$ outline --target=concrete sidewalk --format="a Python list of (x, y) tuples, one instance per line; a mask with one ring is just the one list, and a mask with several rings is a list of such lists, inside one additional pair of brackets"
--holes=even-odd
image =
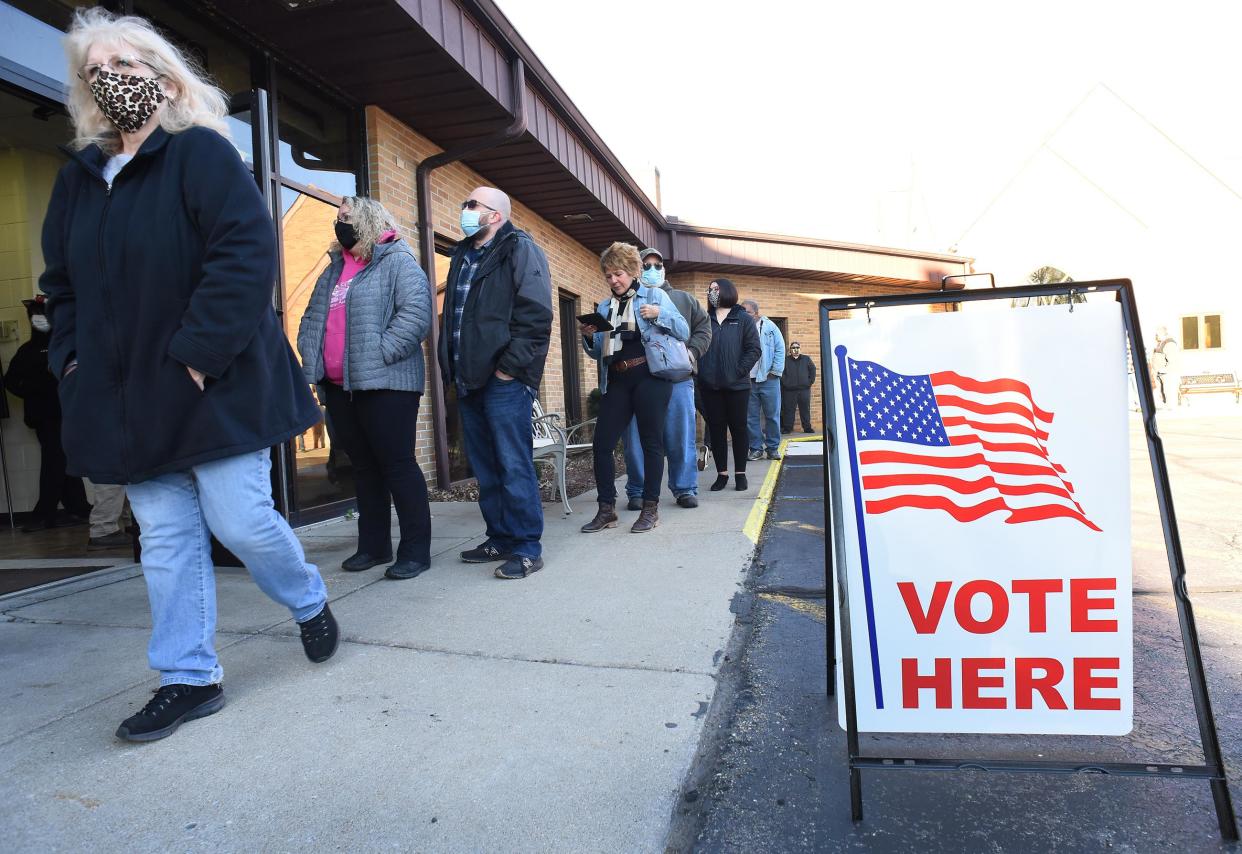
[(494, 565), (462, 565), (456, 552), (482, 541), (482, 522), (474, 504), (434, 504), (433, 568), (415, 581), (383, 580), (381, 568), (354, 575), (338, 568), (354, 547), (354, 522), (336, 521), (301, 533), (311, 558), (323, 570), (344, 640), (338, 654), (324, 666), (307, 662), (287, 613), (264, 597), (243, 570), (218, 570), (219, 648), (229, 704), (220, 714), (188, 724), (165, 741), (133, 746), (112, 737), (118, 722), (145, 704), (157, 683), (145, 659), (149, 620), (145, 586), (135, 567), (0, 602), (0, 837), (9, 851), (321, 850), (476, 851), (660, 851), (680, 785), (694, 757), (717, 668), (735, 619), (729, 607), (754, 548), (743, 532), (768, 464), (755, 463), (748, 493), (701, 491), (701, 508), (686, 511), (663, 499), (661, 527), (646, 536), (628, 534), (635, 513), (623, 512), (620, 528), (589, 536), (577, 531), (594, 510), (593, 492), (574, 501), (572, 517), (546, 503), (545, 569), (528, 580), (507, 583), (492, 577)]

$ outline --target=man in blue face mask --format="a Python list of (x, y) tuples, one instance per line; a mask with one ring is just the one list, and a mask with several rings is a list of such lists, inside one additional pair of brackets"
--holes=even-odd
[(487, 541), (459, 555), (467, 563), (503, 562), (494, 572), (501, 579), (521, 579), (542, 568), (541, 543), (543, 520), (540, 494), (532, 458), (532, 403), (541, 380), (548, 351), (553, 317), (549, 268), (544, 253), (527, 233), (510, 224), (510, 199), (497, 188), (478, 187), (461, 205), (460, 225), (464, 235), (453, 254), (446, 283), (438, 357), (444, 383), (456, 389), (467, 455), (479, 485), (479, 505), (486, 524)]
[[(664, 441), (668, 462), (668, 485), (680, 507), (697, 508), (698, 479), (696, 461), (696, 417), (694, 401), (694, 381), (692, 377), (674, 385), (665, 422)], [(663, 289), (690, 327), (691, 336), (686, 345), (695, 366), (707, 350), (711, 340), (711, 323), (701, 304), (690, 294), (673, 288), (666, 282), (664, 258), (658, 250), (649, 247), (641, 253), (643, 265), (640, 281), (643, 287)], [(626, 486), (629, 510), (641, 510), (645, 480), (643, 456), (636, 419), (630, 424), (623, 438), (628, 479)]]

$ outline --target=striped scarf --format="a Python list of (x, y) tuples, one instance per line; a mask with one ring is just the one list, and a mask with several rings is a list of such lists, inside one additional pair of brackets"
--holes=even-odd
[(637, 327), (634, 312), (634, 296), (637, 292), (635, 288), (619, 298), (615, 297), (610, 300), (608, 319), (613, 328), (606, 339), (603, 354), (605, 358), (610, 358), (623, 347), (622, 334), (628, 332), (632, 333), (637, 331)]

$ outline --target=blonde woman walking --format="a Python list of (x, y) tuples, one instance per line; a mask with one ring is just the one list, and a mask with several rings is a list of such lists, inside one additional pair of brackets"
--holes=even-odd
[(151, 702), (120, 725), (116, 736), (135, 742), (167, 737), (186, 721), (212, 714), (224, 705), (221, 668), (214, 649), (216, 606), (210, 538), (212, 534), (244, 562), (258, 585), (297, 620), (305, 653), (315, 663), (331, 657), (339, 638), (322, 579), (272, 501), (269, 447), (288, 441), (319, 421), (320, 414), (272, 307), (277, 260), (273, 221), (250, 174), (226, 134), (227, 100), (181, 52), (144, 19), (93, 8), (77, 12), (64, 44), (72, 73), (67, 103), (75, 132), (72, 158), (58, 176), (44, 223), (42, 245), (47, 266), (39, 285), (49, 296), (49, 366), (59, 382), (68, 470), (102, 484), (126, 484), (133, 513), (141, 528), (142, 563), (154, 624), (147, 654), (162, 683)]

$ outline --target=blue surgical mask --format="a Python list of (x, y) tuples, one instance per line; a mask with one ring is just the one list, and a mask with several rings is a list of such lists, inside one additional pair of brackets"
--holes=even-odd
[(644, 269), (640, 278), (643, 284), (652, 287), (660, 287), (664, 282), (664, 270), (653, 267), (648, 269)]
[(483, 227), (480, 223), (480, 212), (477, 210), (462, 210), (460, 216), (460, 225), (462, 230), (467, 237), (472, 237)]

